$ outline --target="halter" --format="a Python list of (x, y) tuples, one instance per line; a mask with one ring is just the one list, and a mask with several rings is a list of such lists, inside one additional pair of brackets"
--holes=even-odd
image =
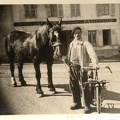
[[(49, 32), (50, 36), (50, 40), (49, 45), (51, 45), (52, 46), (54, 51), (55, 57), (61, 56), (57, 53), (60, 53), (59, 50), (60, 52), (59, 48), (60, 50), (59, 46), (63, 44), (58, 41), (54, 42), (52, 42), (52, 39), (54, 31), (60, 31), (61, 29), (59, 25), (54, 25), (53, 27), (49, 29), (50, 34)], [(55, 46), (57, 48), (54, 49)]]

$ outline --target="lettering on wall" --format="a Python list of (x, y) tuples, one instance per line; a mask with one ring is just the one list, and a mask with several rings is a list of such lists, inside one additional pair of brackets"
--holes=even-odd
[[(62, 24), (82, 24), (95, 23), (102, 23), (107, 22), (105, 23), (110, 22), (115, 22), (118, 20), (116, 19), (93, 19), (89, 20), (80, 20), (66, 21), (62, 21)], [(34, 26), (41, 25), (45, 23), (45, 21), (36, 21), (34, 22), (15, 22), (14, 25), (15, 27), (20, 26)], [(50, 21), (54, 23), (57, 21)]]

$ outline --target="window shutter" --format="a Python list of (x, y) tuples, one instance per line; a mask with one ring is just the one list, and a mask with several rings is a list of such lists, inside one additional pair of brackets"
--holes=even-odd
[(35, 5), (31, 5), (31, 17), (37, 17), (37, 6)]
[(78, 3), (76, 6), (76, 16), (80, 16), (80, 5)]
[(52, 10), (52, 14), (51, 12), (52, 16), (53, 17), (57, 17), (57, 6), (58, 5), (55, 4), (51, 5), (52, 7), (51, 6)]
[(58, 17), (63, 17), (63, 9), (62, 4), (58, 4)]
[(30, 14), (29, 5), (24, 5), (25, 13), (25, 18), (28, 18)]
[(47, 17), (51, 17), (51, 14), (50, 5), (45, 5), (46, 7)]
[(75, 8), (74, 4), (71, 4), (71, 17), (74, 17), (75, 15)]
[(96, 6), (97, 16), (101, 16), (101, 4), (96, 4)]
[(110, 7), (110, 14), (111, 16), (115, 16), (115, 4), (111, 4)]
[(38, 13), (37, 9), (37, 5), (35, 5), (35, 14), (37, 18), (38, 16), (38, 14), (37, 11)]

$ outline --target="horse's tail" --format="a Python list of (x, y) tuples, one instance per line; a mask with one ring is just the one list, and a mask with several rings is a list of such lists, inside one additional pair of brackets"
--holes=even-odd
[(5, 40), (5, 50), (8, 57), (9, 55), (9, 53), (10, 47), (8, 43), (8, 38), (9, 40), (8, 35)]

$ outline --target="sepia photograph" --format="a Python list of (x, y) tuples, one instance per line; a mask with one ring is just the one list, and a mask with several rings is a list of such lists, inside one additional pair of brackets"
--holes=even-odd
[(36, 119), (67, 119), (71, 120), (84, 119), (88, 120), (89, 119), (95, 120), (96, 119), (117, 120), (120, 113), (120, 40), (120, 2), (111, 1), (83, 1), (58, 1), (52, 0), (50, 1), (19, 1), (18, 3), (15, 1), (3, 3), (1, 0), (0, 5), (0, 119), (29, 119), (31, 120)]

